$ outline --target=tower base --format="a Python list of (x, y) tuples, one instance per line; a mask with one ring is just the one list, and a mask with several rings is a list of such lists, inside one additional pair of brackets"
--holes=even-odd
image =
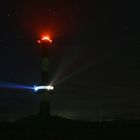
[(43, 117), (47, 117), (47, 118), (51, 116), (50, 111), (50, 105), (49, 101), (41, 101), (40, 104), (40, 116)]

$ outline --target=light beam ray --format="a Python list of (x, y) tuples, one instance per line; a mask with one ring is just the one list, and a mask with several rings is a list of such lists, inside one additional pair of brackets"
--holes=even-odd
[(68, 68), (72, 66), (75, 62), (76, 61), (80, 58), (81, 58), (83, 54), (81, 54), (80, 49), (81, 48), (77, 49), (77, 47), (75, 50), (76, 45), (75, 47), (72, 47), (66, 51), (65, 55), (63, 56), (62, 60), (57, 68), (57, 70), (53, 77), (52, 82), (52, 83), (56, 83), (54, 82), (61, 77), (65, 72), (65, 70), (66, 72)]
[[(64, 70), (62, 65), (63, 64), (61, 64), (59, 69), (55, 75), (51, 82), (51, 84), (56, 85), (57, 85), (74, 76), (84, 70), (85, 70), (91, 66), (96, 65), (98, 59), (98, 64), (100, 63), (100, 59), (101, 60), (107, 61), (105, 60), (109, 58), (108, 57), (112, 49), (108, 49), (110, 50), (106, 50), (108, 51), (106, 52), (101, 56), (98, 57), (100, 58), (94, 58), (96, 59), (92, 62), (87, 61), (87, 62), (86, 64), (82, 64), (82, 62), (79, 66), (78, 64), (78, 69), (76, 66), (76, 68), (72, 70), (72, 72), (67, 73), (67, 71), (65, 71), (70, 69), (68, 68), (71, 68), (73, 64), (74, 63), (69, 63), (68, 65), (68, 63), (66, 59), (62, 61), (64, 62), (62, 63), (65, 63), (67, 62), (67, 65), (65, 64), (65, 66), (68, 66), (70, 67), (65, 67), (65, 68)], [(72, 60), (74, 60), (69, 62), (75, 62), (78, 61), (73, 59), (74, 58), (76, 57), (74, 57), (72, 58), (71, 56)]]
[(60, 84), (69, 79), (83, 71), (91, 67), (92, 66), (94, 65), (91, 63), (86, 65), (85, 64), (82, 68), (82, 66), (80, 67), (75, 71), (71, 73), (66, 76), (62, 77), (61, 79), (57, 79), (57, 80), (50, 83), (54, 83), (52, 84), (56, 85)]
[(33, 87), (31, 86), (22, 85), (14, 83), (6, 82), (4, 82), (0, 81), (0, 87), (1, 89), (5, 88), (10, 89), (26, 89), (33, 90)]

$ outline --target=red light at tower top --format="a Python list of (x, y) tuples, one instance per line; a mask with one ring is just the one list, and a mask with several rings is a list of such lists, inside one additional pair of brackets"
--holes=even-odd
[(44, 41), (46, 41), (52, 43), (52, 40), (48, 37), (50, 36), (43, 36), (41, 40)]
[(40, 40), (38, 40), (36, 41), (40, 44), (45, 43), (52, 43), (52, 41), (49, 36), (45, 35), (47, 36), (42, 36)]

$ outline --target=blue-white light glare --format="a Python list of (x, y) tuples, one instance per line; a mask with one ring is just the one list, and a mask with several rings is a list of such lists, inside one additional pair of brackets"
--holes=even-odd
[(15, 83), (6, 82), (0, 81), (0, 89), (4, 88), (11, 89), (23, 89), (28, 90), (26, 89), (31, 90), (34, 88), (32, 86), (24, 85), (19, 84)]
[(55, 88), (51, 85), (47, 85), (49, 86), (34, 86), (34, 91), (36, 92), (40, 90), (42, 90), (53, 91), (54, 89)]

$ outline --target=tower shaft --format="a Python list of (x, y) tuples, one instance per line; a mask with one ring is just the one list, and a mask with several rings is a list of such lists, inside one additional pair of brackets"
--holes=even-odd
[(49, 81), (49, 48), (47, 47), (42, 46), (41, 49), (42, 58), (41, 62), (42, 60), (41, 64), (42, 62), (41, 66), (42, 64), (41, 69), (41, 84), (43, 85), (47, 85)]
[[(41, 61), (41, 85), (48, 85), (49, 83), (49, 48), (48, 44), (43, 44), (42, 42), (41, 47), (41, 58), (42, 56)], [(48, 94), (47, 92), (49, 91), (42, 91), (41, 94), (40, 110), (40, 115), (44, 117), (49, 117), (50, 115), (50, 104), (48, 100)]]

